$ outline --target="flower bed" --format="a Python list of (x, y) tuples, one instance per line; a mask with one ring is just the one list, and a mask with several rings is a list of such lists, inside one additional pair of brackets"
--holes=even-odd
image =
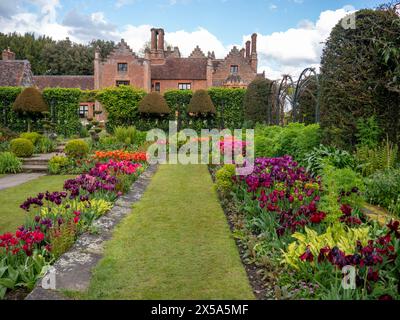
[(128, 161), (143, 162), (147, 161), (147, 154), (144, 152), (130, 152), (122, 150), (117, 150), (115, 151), (96, 151), (95, 154), (95, 159), (102, 160), (108, 160), (110, 159), (118, 161), (123, 161), (121, 160)]
[(132, 184), (143, 171), (147, 165), (125, 161), (116, 161), (110, 160), (103, 163), (99, 162), (87, 173), (78, 176), (74, 179), (64, 181), (64, 191), (39, 193), (36, 197), (29, 197), (25, 202), (21, 204), (21, 208), (27, 212), (27, 222), (13, 233), (6, 233), (0, 236), (0, 298), (4, 298), (7, 292), (20, 288), (30, 291), (37, 281), (57, 258), (71, 247), (78, 236), (84, 232), (91, 231), (93, 221), (109, 211), (118, 197), (127, 192)]
[[(321, 210), (332, 197), (330, 190), (326, 190), (321, 177), (314, 178), (288, 156), (278, 158), (256, 158), (254, 173), (246, 177), (233, 176), (232, 198), (224, 202), (231, 213), (230, 217), (235, 226), (235, 235), (247, 249), (245, 262), (257, 264), (265, 280), (275, 287), (275, 298), (306, 299), (377, 299), (400, 298), (399, 283), (400, 257), (400, 230), (398, 221), (391, 221), (384, 227), (369, 221), (361, 212), (354, 199), (362, 195), (356, 186), (348, 191), (340, 190), (336, 198), (339, 213)], [(342, 286), (342, 269), (347, 266), (354, 267), (356, 274), (354, 288), (346, 291)]]

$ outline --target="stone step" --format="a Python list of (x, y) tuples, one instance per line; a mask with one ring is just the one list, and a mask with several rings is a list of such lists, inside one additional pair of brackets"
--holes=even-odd
[(48, 170), (47, 164), (45, 165), (29, 165), (23, 164), (22, 167), (22, 171), (25, 172), (47, 172)]
[(46, 165), (47, 167), (48, 160), (46, 159), (37, 159), (33, 158), (31, 159), (27, 158), (29, 159), (24, 159), (23, 162), (24, 165)]

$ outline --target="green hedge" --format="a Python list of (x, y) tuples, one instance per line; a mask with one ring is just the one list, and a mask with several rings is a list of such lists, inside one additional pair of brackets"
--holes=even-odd
[[(56, 133), (68, 136), (76, 134), (80, 131), (81, 125), (78, 112), (79, 104), (81, 96), (81, 90), (77, 89), (51, 88), (43, 89), (43, 97), (50, 107), (51, 119), (56, 125)], [(1, 125), (17, 132), (24, 132), (27, 128), (27, 124), (25, 120), (21, 118), (12, 110), (12, 106), (19, 93), (23, 90), (19, 87), (0, 87), (0, 97)], [(32, 124), (32, 130), (40, 132), (44, 129), (43, 128), (40, 120)]]

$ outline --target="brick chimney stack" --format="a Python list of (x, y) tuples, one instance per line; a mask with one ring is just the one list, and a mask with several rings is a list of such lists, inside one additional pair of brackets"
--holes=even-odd
[(157, 49), (163, 51), (164, 51), (164, 37), (165, 33), (163, 29), (159, 29), (157, 30), (158, 38), (158, 45)]
[(157, 29), (153, 28), (151, 30), (151, 51), (157, 50)]
[(15, 53), (11, 51), (9, 47), (8, 48), (3, 50), (2, 55), (2, 60), (15, 60)]
[(246, 58), (250, 58), (250, 49), (251, 43), (252, 42), (248, 41), (246, 43)]
[(252, 41), (252, 45), (251, 48), (252, 46), (251, 53), (252, 55), (257, 54), (257, 34), (255, 33), (251, 36)]
[(258, 34), (254, 33), (251, 38), (252, 40), (252, 44), (251, 61), (250, 59), (251, 65), (252, 67), (255, 72), (257, 72), (258, 66), (258, 62), (257, 45), (257, 35)]

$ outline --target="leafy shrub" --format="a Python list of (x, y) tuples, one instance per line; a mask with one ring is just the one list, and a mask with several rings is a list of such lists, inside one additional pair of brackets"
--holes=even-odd
[(355, 168), (355, 160), (353, 156), (349, 152), (332, 147), (323, 145), (321, 145), (313, 149), (312, 151), (305, 155), (304, 159), (300, 162), (306, 167), (307, 171), (311, 172), (315, 176), (320, 174), (325, 164), (328, 164), (340, 169), (347, 167), (351, 168)]
[(34, 152), (34, 146), (32, 142), (30, 140), (22, 138), (17, 138), (10, 141), (10, 148), (13, 153), (18, 157), (31, 157)]
[(298, 160), (304, 158), (305, 154), (309, 152), (320, 144), (320, 130), (319, 126), (315, 124), (306, 126), (306, 125), (298, 123), (292, 123), (285, 127), (273, 126), (257, 125), (255, 131), (255, 153), (256, 157), (277, 157), (285, 155), (290, 155)]
[(357, 148), (356, 157), (359, 162), (361, 170), (364, 176), (368, 176), (372, 174), (376, 171), (394, 167), (396, 163), (398, 156), (398, 146), (392, 144), (388, 141), (372, 149), (367, 146), (364, 146)]
[(75, 241), (77, 234), (77, 227), (73, 220), (67, 222), (62, 224), (57, 228), (55, 228), (50, 231), (50, 239), (51, 249), (52, 253), (56, 259), (66, 252), (71, 248)]
[(53, 152), (55, 151), (57, 146), (56, 142), (52, 140), (47, 137), (42, 137), (37, 143), (35, 146), (35, 152), (38, 153), (48, 153)]
[(74, 139), (76, 140), (72, 140), (68, 141), (65, 147), (65, 152), (68, 157), (73, 158), (81, 158), (85, 157), (88, 153), (89, 151), (89, 147), (87, 143), (83, 140), (79, 139)]
[(353, 208), (359, 208), (362, 204), (364, 200), (363, 195), (365, 191), (365, 185), (361, 176), (356, 172), (350, 168), (345, 168), (339, 169), (329, 165), (325, 165), (322, 171), (323, 186), (326, 193), (321, 198), (320, 210), (329, 213), (327, 219), (329, 221), (334, 222), (338, 220), (343, 213), (341, 210), (341, 204), (345, 204), (349, 205)]
[(231, 164), (226, 164), (220, 169), (216, 172), (216, 185), (218, 190), (224, 194), (225, 194), (229, 193), (232, 189), (233, 185), (232, 177), (236, 175), (235, 165)]
[(366, 187), (366, 191), (365, 196), (366, 200), (373, 204), (381, 206), (388, 209), (390, 212), (400, 216), (400, 169), (395, 169), (391, 168), (381, 171), (377, 171), (372, 175), (365, 179)]
[(8, 141), (1, 141), (0, 144), (0, 152), (9, 151), (10, 149), (10, 142)]
[(136, 134), (136, 129), (134, 126), (130, 126), (126, 127), (119, 126), (114, 129), (114, 134), (118, 142), (126, 144), (132, 144), (135, 142)]
[(167, 103), (163, 96), (157, 92), (152, 92), (148, 94), (139, 102), (138, 108), (139, 112), (143, 113), (152, 114), (169, 114), (171, 111), (167, 104)]
[(59, 156), (55, 156), (51, 158), (48, 163), (48, 169), (50, 174), (60, 174), (64, 168), (66, 168), (69, 164), (69, 160), (67, 157)]
[(22, 163), (21, 160), (16, 157), (16, 155), (10, 152), (4, 152), (0, 153), (0, 174), (9, 173), (16, 173), (20, 172), (22, 167)]
[(48, 111), (48, 107), (41, 94), (39, 90), (33, 87), (25, 89), (19, 94), (14, 103), (13, 107), (14, 111), (18, 112), (33, 113), (43, 112)]
[(193, 95), (188, 106), (187, 112), (189, 113), (198, 114), (208, 114), (210, 113), (215, 114), (216, 110), (214, 105), (207, 91), (205, 90), (197, 90)]
[(37, 144), (42, 137), (42, 135), (36, 132), (25, 132), (20, 134), (20, 138), (28, 139), (29, 140), (35, 145)]

